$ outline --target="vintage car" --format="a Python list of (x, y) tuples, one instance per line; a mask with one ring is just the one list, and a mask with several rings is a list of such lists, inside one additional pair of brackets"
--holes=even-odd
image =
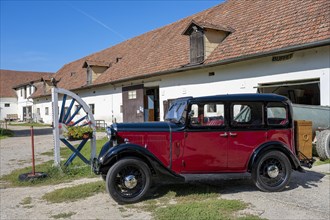
[(131, 123), (118, 123), (108, 127), (107, 132), (110, 140), (103, 147), (98, 158), (94, 160), (93, 165), (94, 172), (101, 175), (106, 181), (107, 191), (117, 203), (133, 203), (139, 201), (145, 196), (152, 184), (162, 183), (166, 181), (184, 181), (184, 174), (251, 173), (252, 179), (256, 186), (263, 191), (281, 191), (288, 183), (293, 169), (304, 172), (297, 157), (297, 150), (294, 143), (294, 127), (291, 103), (286, 97), (270, 94), (236, 94), (234, 95), (221, 95), (195, 98), (191, 97), (180, 98), (172, 102), (163, 122)]

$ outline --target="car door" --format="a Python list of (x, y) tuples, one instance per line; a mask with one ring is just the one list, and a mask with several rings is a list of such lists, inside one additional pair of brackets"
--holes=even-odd
[(182, 164), (182, 173), (199, 173), (220, 172), (226, 169), (227, 163), (227, 142), (228, 140), (226, 131), (225, 112), (224, 104), (219, 102), (210, 102), (204, 103), (192, 104), (190, 110), (188, 123), (189, 123), (185, 132), (184, 149)]
[(238, 172), (245, 171), (247, 167), (250, 156), (254, 149), (259, 146), (267, 140), (267, 132), (265, 128), (264, 117), (264, 106), (262, 102), (237, 102), (230, 105), (230, 125), (228, 135), (228, 171), (234, 172)]

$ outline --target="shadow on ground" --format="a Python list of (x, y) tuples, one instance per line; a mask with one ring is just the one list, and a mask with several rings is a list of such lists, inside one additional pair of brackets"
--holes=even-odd
[[(25, 127), (27, 128), (19, 129), (11, 129), (14, 133), (14, 137), (24, 137), (31, 136), (31, 132), (30, 127)], [(51, 127), (47, 128), (49, 127), (45, 128), (34, 128), (34, 135), (37, 136), (44, 135), (48, 135), (52, 134), (52, 129)]]
[[(163, 196), (172, 191), (176, 193), (176, 196), (180, 196), (193, 194), (210, 193), (231, 194), (243, 192), (247, 192), (260, 191), (254, 184), (249, 173), (245, 173), (243, 174), (217, 174), (189, 175), (185, 175), (186, 179), (186, 183), (174, 184), (159, 185), (151, 189), (150, 198), (158, 198)], [(291, 179), (289, 184), (285, 191), (290, 191), (296, 188), (300, 187), (307, 188), (311, 188), (318, 187), (317, 183), (321, 181), (321, 180), (325, 175), (317, 172), (311, 171), (306, 171), (305, 173), (295, 172), (292, 173)]]

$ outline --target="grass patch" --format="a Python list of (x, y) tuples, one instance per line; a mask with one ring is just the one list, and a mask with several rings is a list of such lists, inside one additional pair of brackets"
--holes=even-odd
[(159, 220), (176, 219), (250, 219), (260, 219), (258, 216), (250, 215), (237, 218), (237, 212), (245, 209), (248, 205), (245, 203), (238, 200), (228, 200), (220, 198), (220, 189), (221, 188), (205, 184), (186, 184), (182, 185), (174, 185), (162, 186), (157, 189), (150, 199), (138, 204), (132, 204), (124, 206), (127, 208), (139, 209), (145, 211), (151, 212), (154, 218)]
[(14, 136), (14, 132), (12, 130), (0, 128), (0, 139), (4, 139), (5, 138)]
[(29, 126), (38, 127), (51, 127), (51, 126), (50, 124), (38, 123), (33, 122), (31, 123), (9, 123), (10, 126), (26, 126), (31, 127)]
[(99, 181), (95, 182), (82, 184), (76, 186), (63, 188), (61, 189), (55, 190), (49, 193), (47, 193), (41, 198), (47, 201), (52, 203), (73, 202), (78, 200), (81, 199), (89, 197), (101, 192), (105, 192), (105, 186), (104, 181)]
[(31, 197), (27, 197), (23, 199), (20, 203), (22, 205), (28, 205), (32, 203), (32, 198)]
[(329, 164), (330, 163), (330, 159), (326, 159), (326, 160), (321, 161), (323, 160), (318, 160), (312, 165), (315, 166), (326, 164)]
[(200, 219), (198, 220), (207, 219), (233, 219), (233, 213), (240, 210), (245, 208), (245, 205), (241, 202), (237, 200), (212, 199), (208, 200), (197, 201), (193, 201), (186, 203), (181, 203), (169, 205), (167, 207), (156, 209), (155, 214), (156, 219), (162, 220), (173, 219), (186, 219), (184, 218), (193, 219)]
[(65, 218), (69, 218), (77, 213), (75, 212), (70, 212), (66, 213), (62, 213), (55, 215), (50, 216), (55, 219)]
[[(91, 171), (91, 167), (83, 162), (80, 158), (76, 157), (73, 161), (72, 164), (67, 167), (61, 165), (61, 169), (53, 166), (54, 163), (53, 160), (49, 161), (36, 165), (35, 172), (43, 172), (47, 173), (48, 177), (46, 178), (36, 179), (32, 181), (26, 181), (22, 182), (17, 179), (20, 174), (33, 172), (31, 166), (15, 170), (9, 174), (5, 175), (0, 178), (1, 182), (7, 182), (6, 187), (26, 186), (34, 186), (56, 184), (71, 181), (76, 179), (96, 177), (96, 175)], [(72, 153), (72, 151), (66, 147), (61, 149), (61, 156), (63, 160), (62, 165)], [(80, 152), (88, 159), (90, 155), (90, 149), (88, 142), (85, 147)], [(101, 148), (107, 140), (106, 138), (101, 140), (97, 140), (97, 154)], [(53, 154), (51, 150), (52, 156)]]

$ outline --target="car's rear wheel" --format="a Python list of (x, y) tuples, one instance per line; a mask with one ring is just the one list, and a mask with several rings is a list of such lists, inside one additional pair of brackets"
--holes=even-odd
[(292, 170), (290, 162), (286, 155), (281, 152), (277, 151), (271, 151), (266, 153), (259, 157), (253, 167), (252, 172), (252, 179), (257, 187), (261, 190), (270, 192), (279, 191), (283, 190), (286, 186), (290, 179)]
[(143, 198), (146, 194), (150, 186), (151, 182), (151, 175), (150, 170), (146, 164), (142, 160), (131, 158), (123, 159), (114, 164), (109, 170), (106, 179), (106, 187), (107, 191), (116, 202), (120, 204), (131, 203), (137, 202)]

